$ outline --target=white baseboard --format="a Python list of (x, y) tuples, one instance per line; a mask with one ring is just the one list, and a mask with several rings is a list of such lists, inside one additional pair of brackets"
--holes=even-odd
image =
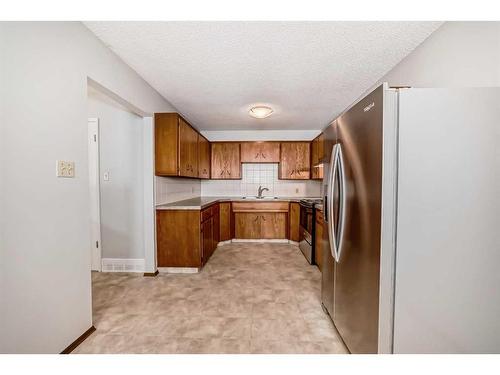
[(290, 244), (295, 246), (299, 246), (299, 242), (294, 241), (290, 240), (289, 242)]
[(145, 272), (145, 264), (144, 259), (130, 259), (108, 258), (103, 258), (101, 264), (102, 262), (102, 272), (134, 272), (141, 273)]
[(199, 269), (195, 267), (158, 267), (159, 274), (160, 273), (168, 273), (187, 274), (198, 273)]

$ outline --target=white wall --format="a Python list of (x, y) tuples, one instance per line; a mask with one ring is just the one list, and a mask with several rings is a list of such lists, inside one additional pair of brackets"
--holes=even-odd
[(500, 86), (500, 22), (446, 22), (410, 54), (384, 76), (379, 82), (387, 81), (391, 85), (409, 85), (415, 87), (483, 87)]
[[(102, 258), (144, 259), (144, 220), (143, 157), (143, 118), (132, 113), (112, 99), (96, 90), (89, 88), (88, 105), (88, 117), (99, 118), (100, 153), (99, 151), (100, 174), (101, 240)], [(109, 179), (104, 181), (103, 174), (108, 173)]]
[[(90, 77), (146, 113), (176, 111), (173, 107), (115, 55), (81, 24), (76, 22), (28, 22), (24, 23), (0, 23), (0, 104), (0, 352), (33, 352), (56, 353), (61, 351), (91, 326), (90, 238), (89, 227), (89, 197), (87, 155), (87, 78)], [(75, 161), (76, 178), (72, 179), (55, 178), (55, 163), (58, 159)]]
[(262, 194), (265, 196), (296, 197), (319, 197), (321, 185), (320, 181), (310, 180), (299, 181), (289, 180), (278, 180), (278, 163), (272, 163), (268, 164), (262, 163), (242, 163), (242, 180), (201, 180), (201, 196), (256, 196), (259, 186), (270, 189)]

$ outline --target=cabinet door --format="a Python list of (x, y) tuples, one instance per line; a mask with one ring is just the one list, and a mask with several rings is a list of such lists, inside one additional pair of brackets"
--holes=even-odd
[(323, 134), (321, 134), (311, 142), (311, 179), (319, 179), (317, 180), (323, 179), (323, 166), (318, 164), (320, 164), (324, 156), (324, 148), (323, 141), (324, 143), (324, 138)]
[(240, 143), (218, 142), (216, 143), (212, 143), (211, 148), (211, 175), (212, 179), (241, 179)]
[(279, 163), (280, 159), (280, 144), (277, 142), (264, 142), (260, 143), (260, 162), (263, 163)]
[(202, 136), (203, 135), (198, 134), (198, 177), (202, 179), (210, 179), (210, 144), (208, 140)]
[(220, 228), (220, 241), (227, 241), (231, 239), (231, 203), (227, 202), (223, 203), (220, 203), (219, 206)]
[(213, 250), (213, 218), (204, 221), (201, 225), (201, 236), (202, 240), (203, 258), (203, 264), (205, 264), (208, 260), (212, 254)]
[(158, 176), (178, 176), (178, 166), (177, 162), (178, 154), (178, 115), (174, 113), (156, 113), (154, 117), (155, 137), (155, 174)]
[(201, 267), (201, 262), (202, 250), (200, 247), (200, 212), (195, 210), (157, 210), (157, 261), (159, 267)]
[(179, 120), (179, 175), (186, 177), (198, 177), (198, 133), (186, 122), (181, 117)]
[(324, 224), (323, 215), (322, 211), (316, 211), (315, 237), (315, 262), (320, 270), (322, 272), (322, 252), (324, 244)]
[(241, 144), (241, 162), (246, 163), (279, 163), (279, 142), (245, 142)]
[(212, 209), (213, 215), (213, 251), (216, 248), (220, 240), (220, 209), (219, 204), (215, 204)]
[(259, 213), (260, 222), (261, 228), (261, 239), (286, 239), (286, 221), (287, 216), (286, 213)]
[(260, 146), (258, 142), (243, 142), (241, 145), (241, 162), (244, 163), (257, 163), (261, 162), (260, 159)]
[(289, 220), (290, 224), (289, 225), (289, 239), (292, 241), (299, 242), (299, 236), (300, 214), (300, 207), (299, 203), (293, 202), (291, 204), (290, 202)]
[(285, 142), (281, 144), (279, 175), (279, 179), (300, 180), (310, 179), (310, 142)]
[(257, 239), (261, 238), (261, 234), (260, 213), (235, 213), (235, 237), (239, 239)]
[(311, 143), (311, 178), (313, 179), (317, 179), (318, 177), (318, 168), (317, 166), (319, 162), (318, 138), (315, 138)]

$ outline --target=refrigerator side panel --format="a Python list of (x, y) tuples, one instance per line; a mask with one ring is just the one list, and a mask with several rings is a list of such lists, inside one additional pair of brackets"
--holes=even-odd
[(500, 251), (499, 215), (500, 211), (500, 89), (496, 88), (468, 89), (412, 89), (401, 92), (399, 96), (399, 151), (397, 238), (394, 323), (394, 353), (500, 353)]
[(397, 194), (397, 156), (398, 102), (398, 90), (384, 90), (383, 139), (382, 182), (381, 240), (379, 310), (378, 353), (386, 354), (392, 353), (393, 333), (394, 287), (395, 257)]

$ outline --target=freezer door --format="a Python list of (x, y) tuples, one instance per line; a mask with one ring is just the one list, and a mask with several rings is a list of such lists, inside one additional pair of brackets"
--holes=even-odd
[(379, 288), (381, 213), (383, 110), (383, 87), (381, 86), (370, 94), (337, 119), (337, 138), (341, 148), (345, 195), (343, 211), (345, 216), (340, 226), (344, 228), (339, 249), (339, 257), (335, 266), (334, 323), (351, 353), (377, 353), (378, 344)]
[(471, 88), (467, 89), (414, 89), (402, 91), (400, 95), (398, 199), (394, 342), (394, 353), (500, 353), (500, 235), (499, 224), (500, 202), (500, 88)]
[(328, 128), (324, 130), (325, 144), (324, 150), (325, 150), (324, 176), (322, 189), (324, 213), (325, 224), (327, 233), (324, 237), (322, 252), (322, 269), (321, 292), (321, 298), (322, 304), (332, 319), (334, 310), (333, 304), (334, 296), (334, 283), (335, 261), (329, 239), (329, 232), (334, 228), (334, 222), (328, 219), (329, 213), (329, 207), (331, 198), (335, 204), (335, 197), (331, 196), (330, 182), (333, 164), (332, 162), (332, 152), (336, 143), (336, 122), (334, 121)]

